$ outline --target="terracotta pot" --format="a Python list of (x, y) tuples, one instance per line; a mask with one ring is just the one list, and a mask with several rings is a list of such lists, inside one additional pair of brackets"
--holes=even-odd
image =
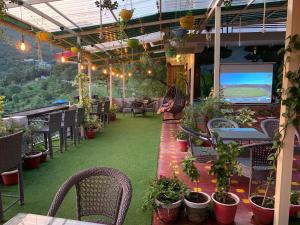
[(25, 165), (25, 167), (28, 169), (34, 169), (39, 167), (41, 162), (41, 160), (42, 152), (31, 152), (31, 153), (27, 155), (26, 154), (24, 159)]
[(42, 151), (42, 154), (40, 158), (40, 162), (43, 163), (47, 162), (47, 157), (49, 152), (47, 149), (46, 151)]
[(195, 21), (195, 17), (191, 15), (187, 15), (185, 16), (180, 18), (180, 26), (185, 29), (189, 29), (187, 30), (193, 29), (194, 21)]
[(294, 217), (294, 218), (298, 217), (298, 213), (300, 212), (300, 205), (296, 205), (292, 204), (291, 203), (289, 213), (290, 217)]
[(119, 14), (122, 19), (124, 22), (128, 22), (132, 17), (133, 13), (133, 10), (122, 9)]
[(95, 136), (96, 135), (96, 131), (94, 130), (86, 130), (85, 133), (86, 138), (89, 139), (93, 139)]
[(176, 139), (177, 144), (178, 148), (181, 152), (187, 152), (188, 147), (188, 143), (187, 140)]
[(2, 180), (4, 185), (9, 186), (18, 184), (18, 171), (16, 168), (16, 170), (5, 172), (1, 174)]
[(194, 195), (194, 196), (198, 195), (201, 201), (196, 203), (197, 202), (190, 201), (192, 200), (186, 198), (184, 199), (184, 203), (186, 207), (186, 210), (187, 216), (189, 220), (190, 221), (194, 223), (200, 223), (204, 221), (208, 218), (208, 208), (211, 201), (211, 197), (207, 194), (203, 192), (192, 192), (191, 191), (190, 196)]
[(272, 224), (274, 217), (274, 208), (267, 208), (260, 206), (261, 203), (263, 199), (263, 196), (253, 196), (249, 198), (250, 204), (251, 209), (253, 213), (253, 220), (255, 224), (260, 225), (267, 225)]
[(171, 223), (177, 220), (180, 210), (180, 205), (181, 207), (182, 200), (180, 200), (174, 203), (169, 204), (165, 204), (157, 200), (155, 200), (155, 203), (159, 206), (156, 210), (158, 216), (161, 221), (165, 223)]
[(214, 192), (211, 196), (213, 203), (214, 210), (216, 219), (218, 223), (219, 224), (226, 225), (233, 224), (235, 217), (237, 209), (238, 203), (239, 205), (240, 200), (238, 196), (232, 193), (229, 193), (230, 198), (232, 198), (233, 199), (235, 203), (231, 204), (226, 204), (218, 202), (215, 198), (215, 194)]

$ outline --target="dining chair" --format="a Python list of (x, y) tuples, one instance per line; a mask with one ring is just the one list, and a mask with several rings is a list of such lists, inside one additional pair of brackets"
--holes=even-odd
[(76, 193), (76, 199), (77, 219), (91, 222), (102, 223), (109, 225), (123, 225), (131, 200), (132, 194), (132, 187), (129, 178), (121, 172), (112, 168), (89, 168), (81, 171), (72, 176), (60, 187), (53, 200), (48, 212), (48, 216), (54, 217), (67, 194), (73, 186), (75, 187)]
[(19, 132), (17, 133), (5, 136), (0, 138), (0, 174), (9, 171), (16, 169), (18, 170), (18, 192), (19, 192), (18, 196), (13, 196), (9, 195), (9, 197), (16, 197), (17, 199), (7, 207), (5, 208), (3, 207), (2, 202), (2, 196), (6, 196), (1, 193), (1, 189), (0, 192), (0, 222), (3, 221), (4, 217), (4, 212), (5, 212), (15, 204), (19, 202), (20, 206), (24, 204), (24, 197), (23, 182), (22, 159), (22, 140), (23, 132)]
[[(194, 130), (182, 125), (179, 125), (179, 129), (181, 129), (184, 133), (188, 135), (188, 142), (190, 149), (191, 154), (196, 158), (198, 162), (207, 163), (208, 161), (215, 160), (217, 157), (217, 153), (212, 142), (210, 137), (205, 134), (202, 133)], [(195, 139), (198, 139), (202, 141), (202, 146), (197, 146), (193, 143)]]
[(71, 109), (73, 110), (68, 110), (64, 111), (62, 125), (61, 123), (61, 127), (63, 135), (63, 140), (64, 148), (65, 152), (67, 149), (68, 143), (68, 128), (70, 132), (69, 132), (71, 140), (73, 141), (74, 145), (76, 145), (76, 136), (75, 138), (76, 130), (76, 109)]
[(241, 154), (237, 159), (238, 162), (241, 168), (241, 175), (246, 177), (249, 178), (248, 195), (249, 197), (251, 194), (252, 180), (256, 178), (258, 180), (265, 180), (269, 173), (272, 168), (272, 161), (268, 160), (269, 155), (276, 152), (276, 149), (273, 148), (273, 143), (271, 142), (264, 142), (266, 143), (253, 144), (241, 146)]

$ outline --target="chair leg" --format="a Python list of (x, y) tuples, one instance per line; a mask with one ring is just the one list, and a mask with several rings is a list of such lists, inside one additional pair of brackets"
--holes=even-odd
[[(62, 152), (63, 154), (63, 150), (64, 138), (65, 134), (64, 136), (64, 131), (61, 129), (59, 132), (60, 146), (59, 146), (61, 154)], [(65, 149), (66, 151), (66, 148)]]
[(2, 195), (0, 190), (0, 222), (3, 222), (4, 220), (3, 210), (2, 199)]
[(44, 133), (44, 143), (45, 149), (48, 149), (47, 137), (47, 133)]
[(18, 181), (19, 197), (19, 204), (22, 205), (24, 204), (24, 194), (23, 179), (23, 174), (22, 165), (20, 164), (18, 168)]
[(52, 159), (53, 158), (53, 154), (52, 141), (51, 133), (49, 132), (47, 136), (48, 136), (48, 140), (49, 150), (50, 158)]
[(67, 134), (68, 129), (69, 128), (65, 127), (63, 129), (63, 134), (62, 135), (63, 139), (64, 149), (66, 152), (67, 148), (67, 137), (68, 139)]
[(252, 175), (251, 174), (249, 181), (248, 193), (248, 197), (252, 196), (251, 195), (252, 179)]
[(72, 126), (72, 131), (71, 129), (72, 133), (72, 136), (73, 142), (76, 147), (77, 143), (77, 136), (76, 127), (74, 126)]

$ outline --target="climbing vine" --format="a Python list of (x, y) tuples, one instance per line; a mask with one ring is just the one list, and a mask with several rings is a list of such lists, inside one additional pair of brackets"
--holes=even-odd
[(292, 126), (296, 129), (300, 127), (300, 118), (298, 117), (300, 114), (300, 88), (300, 63), (297, 69), (293, 71), (288, 69), (286, 64), (292, 61), (291, 53), (295, 54), (298, 57), (300, 57), (300, 39), (298, 34), (292, 35), (287, 38), (288, 43), (286, 47), (277, 52), (285, 56), (285, 62), (283, 66), (285, 73), (285, 75), (288, 80), (290, 84), (288, 88), (282, 90), (282, 105), (285, 105), (286, 111), (281, 115), (286, 119), (284, 124), (280, 126), (280, 129), (276, 133), (273, 142), (273, 148), (277, 150), (274, 154), (270, 154), (268, 159), (272, 162), (272, 169), (267, 179), (267, 186), (263, 201), (262, 206), (268, 205), (268, 192), (270, 185), (275, 182), (276, 168), (277, 161), (283, 146), (283, 141), (286, 136), (288, 127)]

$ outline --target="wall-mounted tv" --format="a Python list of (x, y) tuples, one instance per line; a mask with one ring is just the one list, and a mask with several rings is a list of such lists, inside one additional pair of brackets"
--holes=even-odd
[(221, 64), (220, 69), (220, 87), (223, 92), (224, 97), (226, 101), (233, 103), (271, 103), (272, 97), (273, 68), (273, 64), (270, 63), (266, 64)]

